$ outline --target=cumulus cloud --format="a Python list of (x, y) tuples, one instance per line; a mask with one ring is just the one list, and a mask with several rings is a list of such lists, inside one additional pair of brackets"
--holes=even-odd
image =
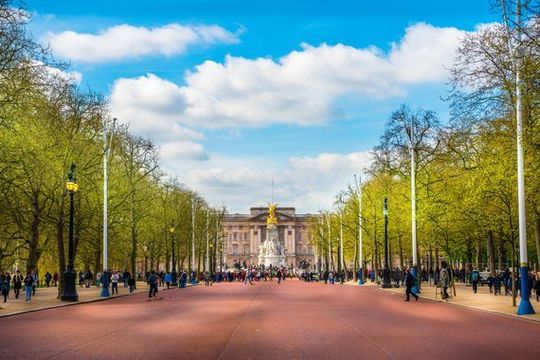
[[(456, 46), (464, 32), (452, 27), (438, 28), (422, 22), (407, 28), (404, 37), (386, 53), (376, 47), (356, 48), (341, 44), (312, 46), (304, 43), (301, 50), (294, 51), (276, 60), (269, 58), (250, 59), (239, 57), (227, 56), (224, 62), (206, 61), (186, 74), (184, 86), (162, 80), (151, 74), (134, 79), (117, 81), (113, 89), (113, 99), (117, 99), (117, 111), (124, 111), (125, 107), (140, 114), (155, 113), (157, 118), (173, 116), (186, 125), (210, 128), (236, 127), (241, 125), (254, 126), (263, 126), (277, 123), (301, 125), (322, 124), (331, 120), (346, 117), (346, 110), (340, 106), (340, 101), (354, 98), (372, 100), (381, 100), (404, 96), (408, 86), (445, 81), (448, 75), (447, 69), (451, 64)], [(170, 103), (139, 101), (138, 97), (131, 97), (132, 92), (146, 91), (149, 84), (164, 84), (163, 89), (157, 90), (164, 100), (175, 99), (173, 107)], [(123, 87), (124, 81), (130, 81), (130, 88)]]
[[(251, 161), (247, 160), (239, 164), (236, 159), (217, 159), (206, 167), (200, 167), (188, 170), (182, 180), (189, 186), (198, 189), (212, 204), (227, 204), (231, 212), (247, 212), (250, 206), (265, 205), (271, 198), (271, 183), (274, 178), (277, 184), (276, 193), (276, 199), (281, 205), (290, 206), (297, 206), (299, 211), (315, 212), (332, 204), (336, 193), (347, 186), (352, 179), (354, 174), (359, 174), (361, 170), (368, 167), (371, 160), (369, 152), (357, 152), (348, 154), (326, 153), (315, 156), (291, 157), (284, 165), (269, 167), (266, 162), (258, 160)], [(216, 166), (220, 163), (227, 163), (227, 168)]]
[(59, 33), (48, 33), (44, 40), (49, 43), (56, 56), (76, 62), (93, 63), (98, 63), (152, 55), (170, 56), (183, 54), (189, 46), (198, 45), (209, 45), (219, 43), (231, 44), (239, 42), (237, 35), (217, 25), (201, 26), (187, 26), (174, 23), (163, 26), (152, 28), (140, 27), (124, 24), (111, 27), (104, 30), (97, 34), (79, 33), (72, 31), (66, 31)]
[(209, 155), (202, 145), (194, 142), (188, 141), (174, 141), (172, 142), (167, 142), (160, 147), (160, 153), (163, 159), (169, 162), (189, 160), (207, 160), (209, 157)]

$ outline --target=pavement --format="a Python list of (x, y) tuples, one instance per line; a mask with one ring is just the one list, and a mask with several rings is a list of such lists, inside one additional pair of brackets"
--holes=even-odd
[(5, 339), (0, 347), (0, 358), (5, 359), (233, 359), (488, 359), (537, 359), (540, 328), (538, 323), (433, 301), (404, 302), (403, 297), (369, 286), (346, 286), (288, 280), (279, 285), (275, 282), (262, 282), (249, 286), (238, 282), (160, 291), (158, 299), (149, 301), (143, 293), (108, 300), (23, 314), (0, 319), (0, 338)]
[[(10, 290), (9, 297), (6, 303), (0, 302), (0, 318), (26, 312), (31, 312), (51, 308), (78, 304), (70, 302), (63, 302), (57, 298), (58, 290), (56, 287), (43, 287), (36, 289), (36, 295), (32, 296), (30, 303), (25, 301), (25, 292), (23, 287), (20, 292), (19, 299), (15, 299), (13, 289)], [(94, 286), (89, 288), (77, 286), (77, 291), (79, 298), (79, 303), (106, 300), (100, 296), (101, 288)], [(136, 292), (147, 292), (147, 282), (137, 282), (137, 288)], [(123, 287), (123, 284), (119, 284), (119, 295), (110, 295), (112, 297), (129, 295), (128, 289)]]
[[(489, 292), (488, 286), (479, 286), (477, 294), (474, 294), (471, 286), (467, 286), (463, 284), (456, 284), (454, 295), (449, 288), (448, 293), (453, 296), (447, 301), (442, 299), (440, 293), (440, 289), (426, 284), (422, 284), (420, 296), (424, 299), (432, 300), (446, 303), (454, 305), (462, 306), (495, 313), (502, 315), (531, 320), (540, 322), (540, 302), (535, 301), (534, 290), (532, 299), (530, 300), (537, 314), (532, 315), (517, 315), (517, 307), (513, 307), (511, 295), (504, 296), (504, 287), (502, 290), (502, 295), (495, 295)], [(380, 289), (386, 291), (404, 296), (405, 287), (396, 288)], [(519, 294), (516, 299), (516, 303), (519, 307), (520, 299)]]

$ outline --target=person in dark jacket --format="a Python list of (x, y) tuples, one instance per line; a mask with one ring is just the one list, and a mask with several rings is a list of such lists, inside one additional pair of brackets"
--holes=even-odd
[(23, 277), (20, 273), (19, 269), (18, 271), (17, 269), (16, 273), (13, 278), (13, 287), (15, 296), (15, 300), (19, 298), (20, 291), (22, 287)]
[(8, 274), (1, 274), (0, 279), (0, 290), (4, 300), (3, 302), (6, 303), (9, 294), (10, 286), (10, 282), (8, 279)]
[(406, 272), (405, 279), (406, 293), (406, 297), (405, 301), (410, 301), (410, 295), (414, 295), (413, 296), (417, 302), (418, 299), (418, 295), (412, 292), (412, 289), (415, 284), (415, 279), (410, 269), (407, 269)]

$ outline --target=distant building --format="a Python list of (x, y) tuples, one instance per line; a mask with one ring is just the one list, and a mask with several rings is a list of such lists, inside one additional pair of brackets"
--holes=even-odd
[[(268, 207), (252, 207), (249, 214), (226, 214), (223, 223), (226, 240), (224, 260), (228, 267), (232, 267), (236, 261), (241, 264), (245, 261), (246, 265), (258, 265), (259, 245), (266, 240), (266, 221), (268, 214)], [(279, 240), (285, 248), (287, 257), (287, 265), (291, 267), (299, 267), (302, 261), (312, 266), (315, 264), (314, 251), (308, 231), (309, 214), (296, 214), (295, 207), (277, 207), (276, 212), (278, 223)]]

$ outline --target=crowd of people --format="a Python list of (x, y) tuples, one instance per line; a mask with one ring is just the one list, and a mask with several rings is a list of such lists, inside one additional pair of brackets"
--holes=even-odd
[[(445, 300), (449, 300), (451, 296), (448, 292), (457, 282), (471, 287), (473, 292), (477, 294), (479, 286), (487, 286), (490, 293), (496, 296), (501, 294), (503, 287), (505, 296), (511, 295), (514, 288), (517, 297), (520, 295), (522, 278), (517, 270), (513, 277), (509, 268), (502, 271), (485, 271), (481, 272), (476, 269), (470, 269), (468, 270), (464, 268), (454, 269), (446, 262), (442, 260), (440, 268), (423, 269), (419, 275), (419, 279), (415, 278), (412, 273), (406, 269), (395, 268), (390, 271), (390, 278), (394, 287), (398, 287), (403, 286), (408, 287), (407, 282), (412, 282), (412, 288), (419, 280), (426, 285), (440, 288), (441, 297)], [(530, 271), (527, 279), (530, 293), (529, 296), (535, 296), (537, 302), (540, 301), (540, 271)], [(365, 274), (366, 278), (373, 282), (382, 283), (384, 274), (382, 269), (378, 271), (368, 270)], [(406, 300), (410, 298), (407, 294)]]
[[(354, 274), (350, 271), (339, 271), (327, 270), (318, 272), (305, 269), (290, 269), (285, 267), (241, 266), (236, 266), (228, 269), (211, 273), (207, 271), (197, 273), (193, 271), (182, 270), (178, 273), (167, 271), (148, 271), (144, 277), (148, 285), (149, 297), (153, 298), (157, 296), (160, 287), (166, 289), (177, 286), (181, 288), (186, 287), (188, 283), (194, 284), (202, 283), (206, 286), (211, 286), (215, 283), (234, 282), (252, 285), (262, 281), (276, 281), (279, 285), (283, 280), (296, 278), (306, 282), (321, 282), (332, 285), (336, 283), (344, 284), (347, 280), (357, 280), (361, 276), (366, 280), (379, 283), (383, 282), (384, 273), (382, 269), (377, 271), (366, 269), (361, 273)], [(487, 272), (479, 272), (478, 270), (454, 269), (443, 261), (440, 268), (422, 270), (417, 279), (409, 269), (394, 268), (388, 273), (393, 287), (405, 286), (405, 301), (409, 301), (412, 295), (417, 301), (418, 295), (414, 293), (413, 289), (419, 280), (429, 286), (437, 286), (440, 290), (443, 299), (448, 301), (452, 296), (447, 292), (457, 283), (462, 283), (471, 286), (474, 293), (478, 293), (478, 286), (487, 286), (490, 292), (496, 296), (501, 295), (504, 288), (504, 295), (511, 295), (514, 290), (518, 296), (521, 289), (521, 279), (519, 273), (512, 275), (510, 270)], [(11, 290), (15, 299), (19, 298), (22, 288), (25, 293), (25, 301), (29, 302), (39, 286), (54, 287), (58, 286), (59, 274), (46, 272), (42, 282), (37, 272), (28, 272), (24, 275), (18, 270), (12, 274), (8, 272), (0, 272), (0, 289), (4, 303), (8, 300)], [(133, 293), (136, 287), (136, 280), (143, 280), (141, 274), (133, 275), (127, 270), (120, 272), (115, 270), (94, 274), (89, 270), (78, 272), (78, 283), (81, 288), (101, 287), (105, 281), (111, 289), (111, 294), (118, 294), (118, 287), (121, 283), (124, 288), (128, 288), (129, 293)], [(533, 291), (537, 301), (540, 301), (540, 271), (530, 273), (528, 279), (531, 297)], [(107, 275), (106, 281), (103, 274)]]
[(14, 295), (15, 299), (19, 298), (21, 289), (24, 288), (25, 294), (25, 301), (28, 302), (30, 301), (32, 296), (36, 294), (36, 289), (39, 285), (39, 276), (37, 272), (33, 272), (29, 271), (24, 275), (18, 270), (12, 275), (8, 272), (0, 272), (0, 291), (2, 295), (4, 304), (8, 300), (10, 291), (13, 290)]

